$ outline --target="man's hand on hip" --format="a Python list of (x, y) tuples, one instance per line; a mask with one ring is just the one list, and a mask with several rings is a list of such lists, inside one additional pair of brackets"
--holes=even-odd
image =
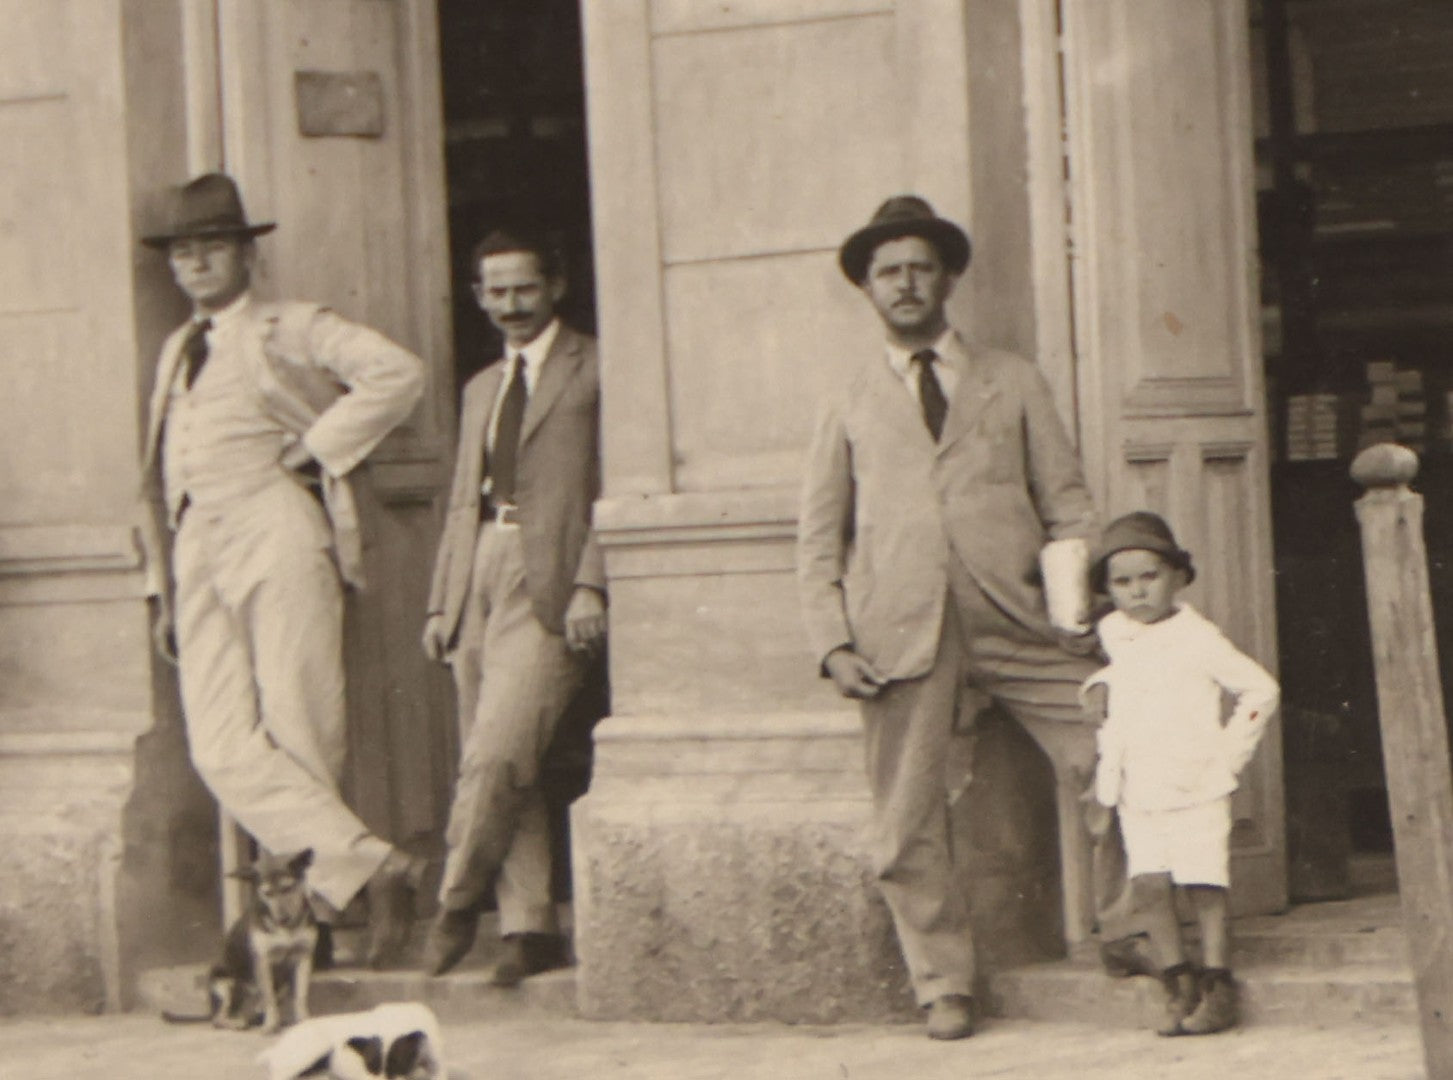
[(570, 649), (577, 652), (592, 653), (598, 651), (604, 642), (607, 628), (605, 599), (602, 593), (588, 586), (576, 586), (564, 616), (566, 643)]
[(427, 617), (423, 630), (421, 642), (424, 653), (430, 659), (437, 662), (444, 662), (448, 653), (449, 635), (443, 614), (432, 614)]
[(846, 645), (832, 651), (824, 660), (824, 667), (842, 694), (847, 697), (857, 699), (870, 699), (876, 697), (887, 682), (866, 659)]

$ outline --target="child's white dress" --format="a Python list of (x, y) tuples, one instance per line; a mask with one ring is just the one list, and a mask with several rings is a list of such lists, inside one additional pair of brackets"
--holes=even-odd
[[(1098, 733), (1099, 760), (1095, 782), (1096, 800), (1119, 809), (1131, 876), (1168, 871), (1179, 884), (1229, 885), (1228, 844), (1230, 825), (1230, 796), (1279, 702), (1279, 685), (1265, 669), (1235, 647), (1216, 626), (1188, 604), (1181, 603), (1170, 617), (1144, 625), (1117, 611), (1100, 621), (1097, 632), (1111, 663), (1087, 679), (1085, 688), (1101, 683), (1108, 687), (1108, 714)], [(1235, 698), (1229, 718), (1223, 723), (1225, 693)]]

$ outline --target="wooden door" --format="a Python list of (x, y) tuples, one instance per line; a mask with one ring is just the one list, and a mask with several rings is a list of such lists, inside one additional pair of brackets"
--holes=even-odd
[[(1187, 596), (1243, 649), (1275, 671), (1274, 590), (1268, 484), (1268, 439), (1259, 331), (1247, 10), (1244, 0), (1060, 0), (1072, 247), (1072, 282), (1082, 448), (1093, 486), (1107, 517), (1142, 507), (1164, 514), (1195, 557), (1199, 576)], [(1232, 903), (1240, 913), (1272, 911), (1285, 906), (1286, 882), (1280, 732), (1269, 731), (1234, 802)]]
[(451, 689), (442, 670), (426, 662), (419, 645), (454, 423), (438, 40), (433, 0), (215, 0), (222, 160), (240, 182), (251, 217), (277, 221), (278, 230), (260, 242), (259, 295), (323, 301), (345, 315), (377, 328), (423, 356), (431, 371), (430, 387), (411, 419), (376, 451), (367, 466), (366, 555), (369, 590), (350, 597), (348, 620), (349, 769), (345, 784), (349, 800), (372, 829), (390, 839), (437, 853), (447, 811), (457, 744)]

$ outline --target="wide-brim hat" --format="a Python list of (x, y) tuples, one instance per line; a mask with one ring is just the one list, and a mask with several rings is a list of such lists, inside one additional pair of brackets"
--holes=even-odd
[(186, 238), (224, 236), (253, 237), (267, 233), (276, 228), (275, 223), (248, 223), (236, 184), (231, 177), (223, 173), (206, 173), (173, 190), (170, 194), (164, 231), (142, 237), (142, 243), (152, 248), (164, 248), (175, 240)]
[(850, 235), (839, 250), (839, 264), (844, 274), (856, 285), (864, 281), (872, 254), (881, 243), (906, 236), (917, 236), (929, 241), (936, 247), (947, 270), (954, 275), (961, 274), (970, 262), (971, 247), (968, 235), (956, 224), (938, 216), (927, 201), (917, 195), (900, 195), (889, 198), (877, 210), (868, 224)]
[(1119, 552), (1129, 550), (1147, 550), (1158, 554), (1174, 567), (1184, 571), (1187, 585), (1195, 579), (1195, 573), (1190, 553), (1179, 546), (1168, 524), (1158, 515), (1144, 510), (1120, 516), (1105, 527), (1090, 566), (1090, 583), (1096, 592), (1106, 593), (1106, 565), (1110, 557)]

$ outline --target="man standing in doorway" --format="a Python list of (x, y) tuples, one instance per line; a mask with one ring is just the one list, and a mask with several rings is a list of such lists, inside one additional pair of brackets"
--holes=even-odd
[(947, 322), (945, 302), (970, 260), (967, 235), (915, 195), (889, 199), (839, 250), (840, 267), (877, 311), (888, 340), (841, 380), (816, 429), (807, 464), (799, 530), (798, 575), (810, 641), (823, 670), (844, 696), (861, 701), (873, 808), (875, 870), (890, 909), (918, 1002), (928, 1011), (928, 1035), (947, 1040), (972, 1035), (974, 959), (967, 902), (955, 874), (948, 830), (949, 797), (943, 767), (963, 686), (972, 685), (1021, 720), (1079, 723), (1078, 687), (1095, 665), (1061, 648), (1060, 635), (1087, 633), (1071, 616), (1060, 629), (1051, 625), (1039, 579), (1040, 552), (1051, 542), (1081, 557), (1096, 523), (1076, 456), (1043, 378), (1032, 364), (1012, 354), (969, 346)]
[[(166, 253), (175, 282), (191, 301), (194, 314), (163, 345), (152, 395), (144, 464), (147, 503), (142, 526), (157, 648), (177, 661), (191, 755), (200, 775), (221, 804), (262, 846), (277, 854), (313, 849), (309, 880), (325, 924), (366, 889), (371, 933), (368, 958), (377, 967), (396, 959), (404, 945), (425, 863), (372, 834), (340, 798), (339, 783), (346, 750), (343, 650), (343, 586), (362, 584), (361, 542), (349, 474), (409, 414), (424, 388), (422, 360), (381, 335), (312, 303), (256, 301), (249, 292), (257, 238), (275, 225), (248, 223), (233, 180), (212, 172), (174, 192), (169, 227), (142, 242)], [(173, 531), (169, 576), (162, 541), (167, 526)]]
[(476, 301), (504, 337), (505, 353), (464, 387), (455, 475), (436, 563), (422, 646), (430, 657), (451, 663), (458, 693), (462, 759), (446, 837), (448, 853), (440, 894), (441, 908), (426, 949), (426, 968), (437, 975), (454, 967), (473, 946), (481, 911), (493, 889), (505, 948), (491, 976), (495, 985), (514, 986), (525, 976), (563, 964), (565, 953), (551, 896), (549, 818), (539, 782), (541, 763), (559, 721), (604, 644), (606, 627), (604, 566), (590, 520), (599, 488), (598, 419), (599, 378), (595, 340), (563, 325), (555, 314), (567, 285), (556, 250), (534, 235), (496, 231), (477, 245), (471, 260)]

